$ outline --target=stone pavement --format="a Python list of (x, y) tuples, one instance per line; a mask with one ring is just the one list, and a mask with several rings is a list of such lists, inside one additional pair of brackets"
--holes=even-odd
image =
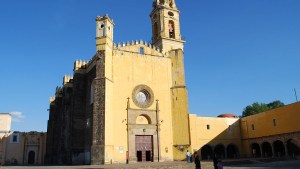
[[(179, 162), (164, 162), (162, 163), (147, 163), (125, 164), (114, 164), (110, 165), (90, 166), (4, 166), (0, 167), (2, 169), (130, 169), (184, 169), (193, 169), (195, 168), (193, 163)], [(252, 160), (248, 160), (252, 162), (251, 163), (241, 164), (229, 166), (225, 166), (224, 169), (270, 169), (274, 168), (287, 169), (300, 169), (300, 160), (286, 161), (282, 161), (268, 162), (266, 163)], [(203, 161), (205, 162), (201, 162), (202, 169), (213, 169), (213, 167), (212, 162)]]

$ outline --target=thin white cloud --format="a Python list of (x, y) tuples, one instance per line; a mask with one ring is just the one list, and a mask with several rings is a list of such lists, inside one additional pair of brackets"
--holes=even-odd
[(10, 113), (12, 117), (12, 121), (17, 122), (21, 122), (23, 118), (24, 120), (25, 117), (22, 112), (12, 112)]

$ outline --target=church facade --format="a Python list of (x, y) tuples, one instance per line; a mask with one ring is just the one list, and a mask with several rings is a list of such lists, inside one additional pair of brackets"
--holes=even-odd
[(56, 88), (55, 96), (50, 98), (50, 111), (48, 123), (46, 155), (45, 163), (52, 164), (90, 164), (94, 165), (118, 163), (157, 162), (180, 160), (184, 160), (187, 150), (193, 153), (197, 152), (203, 160), (211, 160), (213, 155), (223, 158), (272, 158), (277, 157), (294, 158), (300, 155), (300, 128), (298, 124), (300, 117), (300, 102), (247, 117), (239, 118), (231, 114), (223, 114), (218, 117), (202, 117), (189, 113), (184, 70), (184, 54), (183, 50), (185, 41), (181, 37), (179, 11), (174, 0), (153, 0), (153, 9), (150, 16), (152, 24), (152, 44), (141, 41), (135, 41), (119, 44), (114, 44), (114, 22), (108, 15), (96, 17), (96, 52), (90, 61), (74, 61), (74, 75), (63, 77), (63, 86)]
[(51, 97), (50, 112), (48, 124), (47, 153), (46, 158), (48, 163), (65, 164), (100, 164), (148, 161), (168, 161), (184, 159), (186, 150), (190, 147), (187, 92), (184, 73), (184, 57), (183, 52), (184, 42), (181, 37), (179, 12), (174, 1), (170, 0), (164, 1), (153, 1), (153, 10), (150, 15), (152, 23), (152, 45), (142, 41), (134, 41), (124, 44), (114, 44), (114, 21), (106, 15), (96, 17), (96, 53), (89, 62), (76, 61), (74, 65), (74, 75), (64, 77), (63, 86), (57, 88), (55, 97)]

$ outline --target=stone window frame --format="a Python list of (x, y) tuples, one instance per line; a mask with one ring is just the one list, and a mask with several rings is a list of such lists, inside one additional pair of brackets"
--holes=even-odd
[(273, 125), (274, 127), (277, 126), (277, 120), (275, 119), (273, 119), (272, 123), (273, 121)]
[[(19, 143), (20, 138), (19, 133), (13, 133), (10, 138), (10, 143), (14, 143), (15, 144)], [(17, 140), (14, 139), (15, 137), (16, 139)]]
[[(153, 104), (154, 100), (154, 95), (152, 90), (149, 86), (143, 84), (136, 86), (133, 90), (132, 95), (132, 99), (135, 105), (140, 108), (148, 108)], [(145, 103), (141, 103), (136, 99), (136, 95), (140, 92), (145, 92), (146, 98), (146, 99)]]
[(144, 55), (145, 53), (145, 48), (144, 47), (140, 47), (139, 50), (139, 54)]

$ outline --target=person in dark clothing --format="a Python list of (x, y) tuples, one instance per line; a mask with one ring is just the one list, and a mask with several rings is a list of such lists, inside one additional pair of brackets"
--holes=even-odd
[(197, 153), (194, 153), (194, 157), (195, 169), (201, 169), (201, 165), (199, 157)]
[(213, 158), (213, 161), (214, 169), (218, 169), (217, 163), (218, 165), (218, 159), (216, 153)]

